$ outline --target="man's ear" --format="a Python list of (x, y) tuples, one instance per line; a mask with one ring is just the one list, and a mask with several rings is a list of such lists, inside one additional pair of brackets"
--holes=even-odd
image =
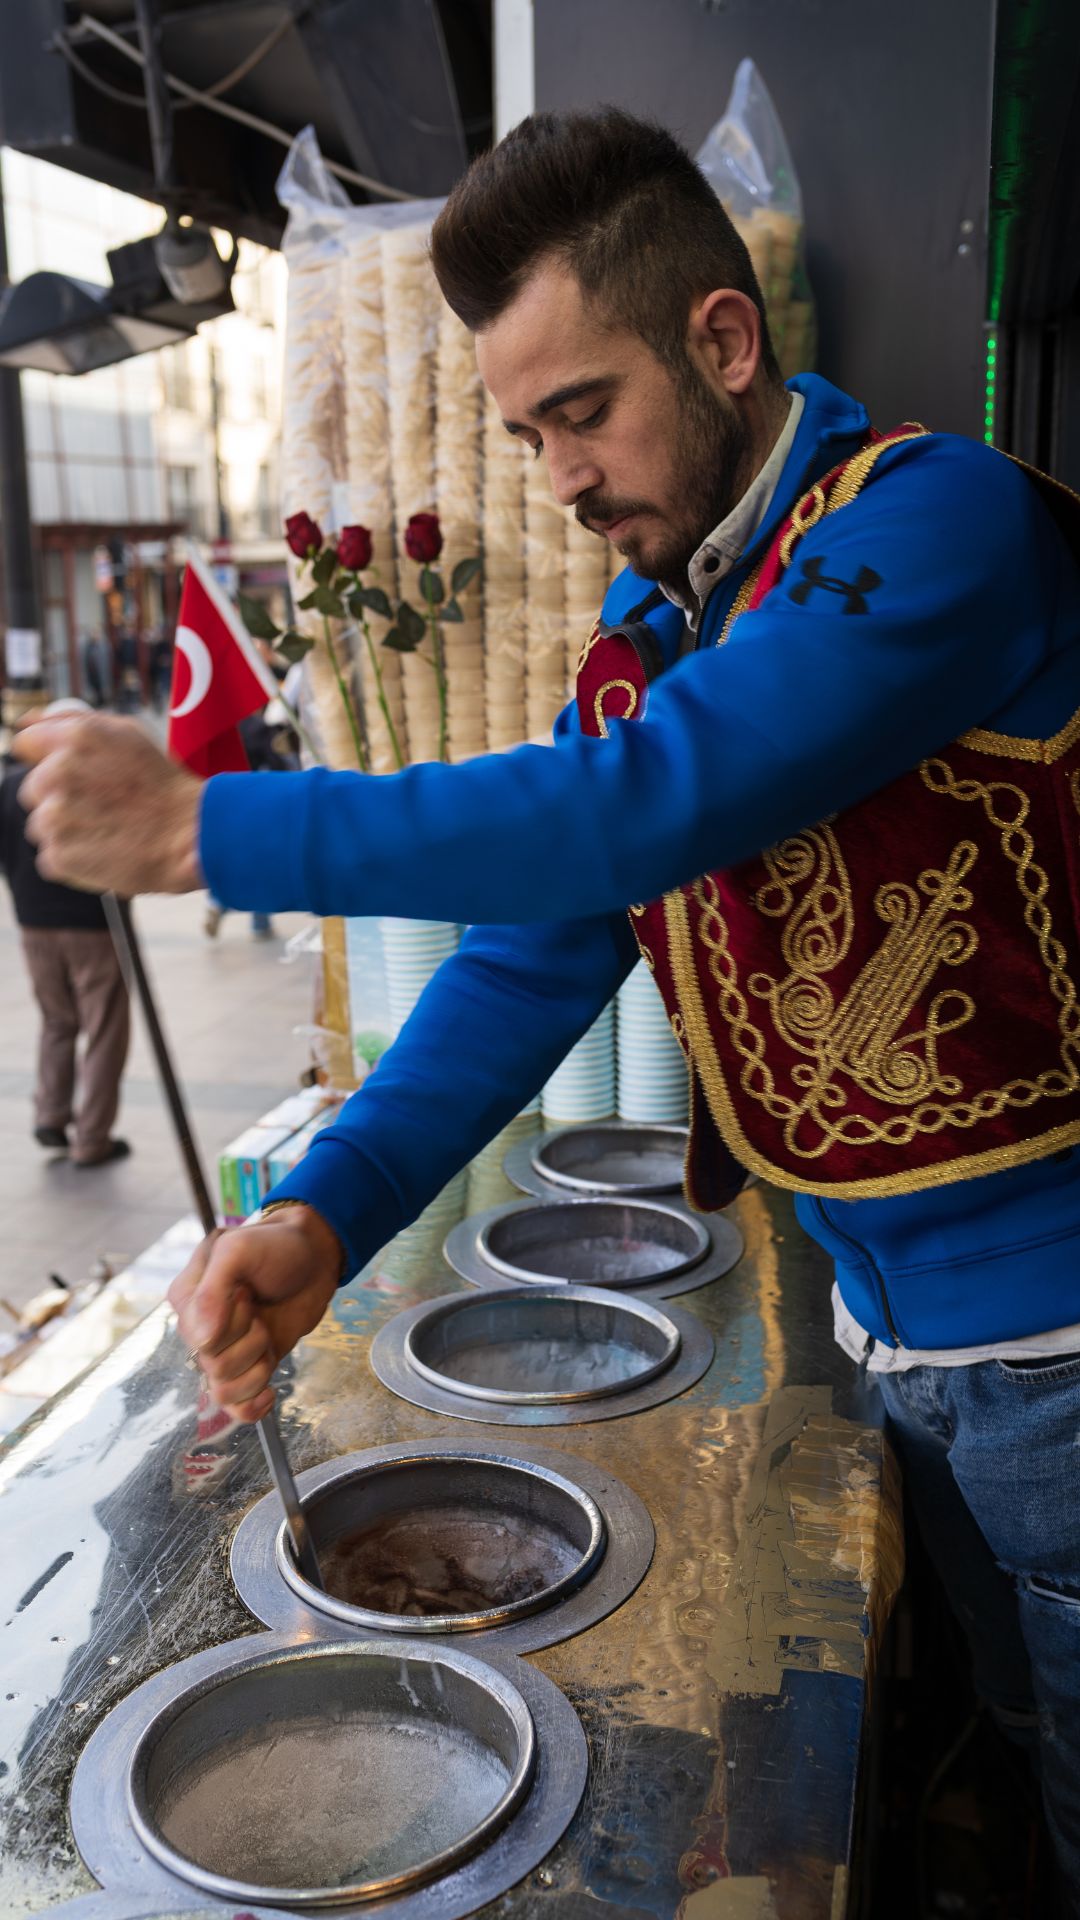
[(713, 386), (732, 395), (744, 394), (751, 385), (761, 363), (761, 320), (753, 299), (734, 289), (717, 289), (698, 301), (691, 311), (689, 326), (689, 347)]

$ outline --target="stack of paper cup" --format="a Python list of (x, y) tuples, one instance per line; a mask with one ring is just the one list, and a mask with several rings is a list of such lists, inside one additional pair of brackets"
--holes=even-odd
[(686, 1124), (688, 1117), (688, 1075), (685, 1060), (669, 1025), (662, 1001), (648, 966), (641, 960), (628, 977), (617, 997), (618, 1114), (621, 1119), (643, 1123)]
[(385, 970), (387, 1005), (392, 1028), (395, 1033), (404, 1025), (426, 986), (442, 963), (458, 949), (461, 928), (451, 923), (387, 918), (380, 922)]
[(411, 1226), (402, 1231), (382, 1254), (378, 1263), (380, 1272), (401, 1287), (419, 1284), (437, 1275), (442, 1264), (442, 1248), (448, 1233), (465, 1217), (467, 1196), (467, 1174), (464, 1170), (455, 1176)]
[(520, 1191), (503, 1173), (503, 1163), (509, 1150), (521, 1140), (539, 1132), (541, 1123), (538, 1098), (493, 1138), (470, 1163), (468, 1170), (467, 1212), (471, 1215), (520, 1198)]
[(607, 1118), (615, 1112), (614, 1003), (610, 1003), (592, 1027), (569, 1053), (543, 1088), (541, 1102), (545, 1124), (552, 1126)]

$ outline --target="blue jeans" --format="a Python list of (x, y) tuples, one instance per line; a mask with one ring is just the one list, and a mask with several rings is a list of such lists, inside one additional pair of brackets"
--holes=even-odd
[(971, 1647), (976, 1687), (1007, 1733), (1030, 1745), (1040, 1773), (1046, 1813), (1066, 1891), (1066, 1912), (1080, 1917), (1080, 1354), (1055, 1356), (1051, 1365), (991, 1361), (956, 1369), (925, 1367), (878, 1377), (913, 1508), (924, 1540)]

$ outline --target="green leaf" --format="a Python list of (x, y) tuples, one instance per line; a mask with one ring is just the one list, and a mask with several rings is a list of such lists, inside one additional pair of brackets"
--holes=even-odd
[(453, 570), (451, 578), (451, 590), (454, 596), (464, 591), (481, 572), (481, 561), (477, 558), (467, 558), (457, 563)]
[(357, 589), (349, 596), (348, 603), (351, 612), (358, 617), (363, 609), (367, 609), (388, 620), (393, 619), (393, 611), (389, 598), (383, 589), (376, 587), (362, 587)]
[(400, 653), (410, 653), (414, 651), (419, 643), (419, 639), (407, 637), (398, 627), (393, 627), (383, 636), (382, 645)]
[(319, 553), (312, 565), (312, 577), (318, 586), (327, 586), (337, 566), (337, 556), (336, 551), (333, 547), (328, 545)]
[(443, 583), (440, 574), (429, 566), (425, 566), (420, 572), (420, 583), (426, 599), (433, 605), (439, 605), (445, 597)]
[(400, 602), (397, 613), (397, 625), (403, 635), (410, 643), (407, 650), (412, 651), (423, 639), (427, 629), (425, 620), (406, 602)]
[(440, 611), (439, 617), (442, 622), (451, 624), (462, 623), (465, 617), (457, 599), (451, 599)]
[(344, 619), (345, 611), (341, 598), (325, 585), (318, 585), (307, 599), (299, 604), (304, 608), (312, 606), (320, 613), (331, 618)]
[(308, 637), (290, 628), (282, 635), (276, 650), (291, 664), (302, 658), (312, 649), (314, 642)]
[(269, 641), (276, 640), (280, 631), (272, 621), (263, 603), (240, 592), (238, 596), (239, 610), (247, 631), (255, 637)]

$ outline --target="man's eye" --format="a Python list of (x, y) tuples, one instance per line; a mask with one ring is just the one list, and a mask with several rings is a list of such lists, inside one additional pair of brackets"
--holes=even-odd
[(608, 402), (604, 400), (592, 414), (574, 423), (575, 432), (594, 428), (602, 423), (608, 411)]

